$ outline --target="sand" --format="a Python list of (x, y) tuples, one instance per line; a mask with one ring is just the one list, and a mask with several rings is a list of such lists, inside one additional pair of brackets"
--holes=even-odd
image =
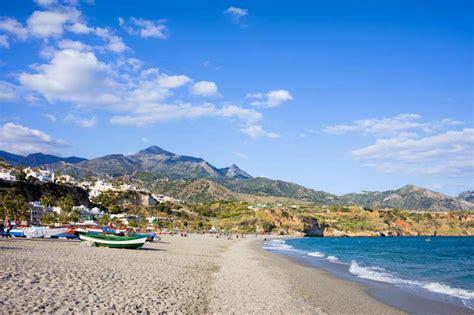
[(337, 279), (322, 271), (296, 264), (279, 255), (261, 250), (261, 242), (250, 236), (242, 240), (217, 239), (208, 235), (190, 235), (189, 237), (165, 236), (160, 243), (146, 243), (144, 248), (139, 250), (124, 250), (81, 246), (79, 241), (14, 239), (0, 241), (0, 254), (2, 266), (0, 270), (0, 282), (3, 290), (0, 300), (0, 313), (133, 313), (226, 313), (247, 314), (251, 313), (320, 314), (396, 314), (401, 312), (370, 297), (359, 284)]

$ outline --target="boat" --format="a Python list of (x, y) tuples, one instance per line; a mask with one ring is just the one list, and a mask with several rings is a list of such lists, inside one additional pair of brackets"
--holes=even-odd
[(45, 238), (61, 238), (72, 239), (76, 239), (78, 238), (78, 234), (76, 228), (72, 226), (64, 228), (50, 228), (45, 236)]
[(100, 246), (114, 248), (120, 248), (133, 249), (142, 247), (146, 241), (148, 236), (146, 235), (124, 236), (101, 234), (88, 233), (84, 234), (80, 234), (79, 236), (82, 241), (88, 242), (96, 246)]
[[(21, 237), (25, 237), (25, 228), (23, 227), (16, 227), (16, 226), (10, 230), (10, 233), (9, 233), (11, 237), (17, 238)], [(5, 227), (3, 231), (1, 234), (4, 236), (6, 236), (7, 232), (7, 230)]]

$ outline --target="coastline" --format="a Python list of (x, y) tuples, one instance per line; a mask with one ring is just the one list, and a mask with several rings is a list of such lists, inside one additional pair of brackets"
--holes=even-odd
[[(277, 252), (264, 249), (263, 245), (261, 250), (286, 261), (290, 264), (309, 269), (301, 272), (305, 272), (308, 278), (303, 278), (302, 281), (314, 281), (324, 279), (328, 277), (334, 280), (341, 280), (345, 282), (354, 284), (367, 295), (387, 306), (393, 307), (399, 311), (414, 314), (472, 314), (472, 310), (466, 307), (461, 307), (457, 305), (445, 302), (447, 300), (438, 301), (415, 292), (409, 292), (389, 283), (360, 278), (350, 273), (346, 264), (334, 263), (322, 258), (316, 260), (306, 255), (293, 255), (289, 253)], [(306, 280), (312, 277), (312, 273), (320, 273), (314, 279)], [(342, 286), (344, 282), (337, 285)]]
[[(163, 312), (176, 313), (239, 313), (358, 314), (404, 314), (405, 312), (376, 296), (370, 286), (340, 278), (328, 272), (292, 258), (264, 250), (262, 237), (247, 236), (243, 239), (230, 240), (204, 235), (192, 234), (186, 237), (164, 235), (159, 243), (147, 243), (142, 250), (126, 250), (81, 246), (79, 241), (14, 239), (0, 242), (0, 248), (4, 264), (0, 278), (5, 296), (0, 302), (0, 313), (66, 313), (70, 312), (155, 313)], [(384, 292), (385, 288), (379, 287), (376, 293)]]

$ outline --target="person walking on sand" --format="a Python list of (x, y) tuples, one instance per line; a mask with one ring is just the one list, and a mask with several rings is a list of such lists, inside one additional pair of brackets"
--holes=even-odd
[(12, 227), (11, 228), (11, 224), (10, 220), (7, 220), (6, 223), (5, 227), (6, 229), (6, 236), (7, 240), (9, 238), (11, 238), (10, 231)]
[(5, 226), (3, 222), (0, 222), (0, 234), (2, 239), (5, 237), (4, 232)]

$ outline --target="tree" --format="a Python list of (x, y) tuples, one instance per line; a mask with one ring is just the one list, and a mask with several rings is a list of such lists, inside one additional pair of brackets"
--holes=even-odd
[(43, 224), (47, 224), (45, 225), (51, 224), (55, 222), (56, 222), (56, 217), (57, 217), (56, 213), (52, 212), (54, 213), (48, 213), (41, 218), (42, 225)]
[(0, 217), (5, 218), (3, 217), (7, 217), (10, 219), (17, 219), (24, 220), (28, 219), (29, 215), (29, 210), (27, 206), (27, 202), (24, 196), (17, 193), (16, 188), (4, 188), (0, 190)]
[(270, 233), (273, 229), (275, 227), (271, 222), (265, 221), (264, 223), (263, 221), (262, 227), (265, 233)]
[(40, 198), (40, 202), (43, 207), (52, 207), (54, 203), (53, 200), (53, 198), (51, 194), (43, 194)]
[(64, 214), (69, 215), (72, 211), (73, 206), (74, 208), (74, 202), (72, 198), (63, 196), (64, 197), (59, 198), (57, 202), (56, 203), (57, 206), (60, 207)]

